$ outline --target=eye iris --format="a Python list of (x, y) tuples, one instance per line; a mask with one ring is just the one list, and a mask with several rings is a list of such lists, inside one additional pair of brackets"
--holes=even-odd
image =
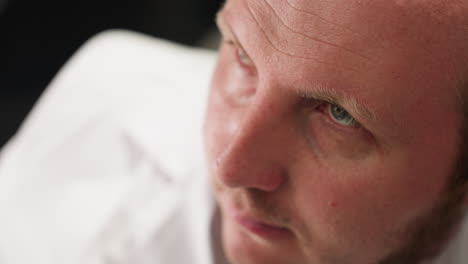
[(339, 123), (343, 125), (349, 126), (354, 124), (354, 119), (348, 112), (338, 105), (332, 104), (330, 104), (329, 107), (329, 113), (334, 120)]

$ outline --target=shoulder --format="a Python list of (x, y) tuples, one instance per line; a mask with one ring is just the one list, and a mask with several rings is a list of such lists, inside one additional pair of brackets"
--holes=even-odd
[[(15, 159), (23, 164), (39, 157), (44, 158), (54, 149), (58, 149), (65, 144), (79, 141), (100, 129), (111, 129), (113, 134), (118, 134), (119, 128), (135, 132), (145, 130), (158, 130), (161, 136), (170, 135), (179, 127), (168, 126), (167, 122), (177, 125), (176, 118), (197, 119), (193, 122), (198, 122), (202, 114), (215, 56), (213, 52), (200, 49), (190, 48), (131, 32), (115, 30), (102, 33), (91, 39), (70, 59), (53, 80), (36, 104), (17, 133), (0, 152), (0, 172), (14, 163)], [(110, 139), (104, 136), (96, 147)]]
[[(199, 140), (204, 101), (215, 56), (212, 52), (180, 46), (164, 41), (125, 31), (109, 31), (92, 38), (67, 63), (46, 90), (16, 135), (0, 152), (0, 203), (2, 223), (0, 227), (0, 253), (7, 263), (27, 263), (34, 259), (39, 263), (57, 263), (72, 259), (77, 250), (93, 238), (132, 187), (145, 181), (144, 177), (149, 171), (176, 177), (184, 172), (177, 157), (185, 147), (199, 152)], [(26, 247), (29, 254), (21, 254)]]
[(194, 96), (190, 93), (200, 93), (200, 98), (206, 92), (204, 87), (208, 85), (209, 77), (214, 61), (215, 54), (209, 51), (182, 46), (136, 33), (125, 31), (113, 30), (102, 33), (91, 39), (81, 47), (64, 66), (48, 87), (37, 103), (17, 134), (9, 145), (13, 144), (18, 145), (30, 139), (47, 138), (55, 138), (57, 133), (63, 136), (70, 129), (86, 120), (89, 116), (123, 107), (130, 107), (134, 104), (139, 104), (149, 96), (157, 99), (156, 103), (166, 102), (168, 96)]

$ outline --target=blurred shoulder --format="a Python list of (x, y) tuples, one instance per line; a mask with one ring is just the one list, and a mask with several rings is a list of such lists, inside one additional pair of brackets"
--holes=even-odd
[[(16, 135), (0, 152), (0, 217), (4, 220), (0, 230), (0, 253), (7, 263), (62, 263), (78, 257), (93, 240), (115, 212), (121, 209), (128, 193), (142, 193), (142, 186), (148, 186), (148, 194), (161, 195), (158, 188), (167, 189), (168, 183), (187, 178), (188, 172), (201, 161), (201, 131), (205, 100), (215, 59), (215, 52), (182, 46), (135, 33), (124, 31), (108, 31), (91, 38), (62, 68), (36, 104)], [(144, 183), (149, 179), (156, 182), (150, 186)], [(25, 247), (29, 249), (28, 254), (23, 254)]]
[(184, 46), (141, 34), (122, 30), (110, 30), (99, 34), (88, 41), (74, 54), (58, 73), (35, 105), (16, 135), (1, 152), (3, 153), (15, 145), (14, 149), (19, 149), (25, 144), (27, 148), (40, 147), (44, 140), (57, 141), (81, 127), (89, 125), (91, 121), (104, 118), (110, 120), (114, 118), (121, 119), (136, 111), (151, 111), (155, 113), (157, 109), (164, 109), (174, 103), (190, 100), (190, 104), (197, 106), (204, 103), (216, 54), (207, 50)]

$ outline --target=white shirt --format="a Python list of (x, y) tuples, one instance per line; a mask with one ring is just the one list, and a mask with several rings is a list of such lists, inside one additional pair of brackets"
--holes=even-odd
[[(178, 46), (125, 31), (111, 31), (95, 37), (78, 52), (57, 76), (15, 137), (0, 153), (0, 264), (118, 263), (219, 264), (225, 260), (215, 260), (214, 255), (220, 251), (217, 225), (213, 225), (215, 208), (204, 167), (201, 130), (210, 77), (216, 55), (211, 52)], [(468, 264), (467, 246), (468, 229), (465, 223), (465, 229), (435, 264)]]
[(48, 263), (211, 263), (210, 224), (213, 211), (213, 204), (203, 168), (203, 153), (201, 143), (201, 134), (204, 107), (215, 57), (213, 52), (182, 47), (132, 33), (115, 31), (104, 33), (90, 41), (63, 69), (47, 90), (15, 138), (1, 152), (0, 170), (0, 263)]

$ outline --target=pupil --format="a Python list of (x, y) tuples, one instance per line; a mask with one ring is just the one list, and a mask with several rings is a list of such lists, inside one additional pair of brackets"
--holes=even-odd
[(346, 118), (346, 114), (347, 114), (345, 110), (339, 106), (335, 105), (334, 107), (333, 105), (333, 112), (332, 110), (334, 117), (338, 120), (342, 120)]

